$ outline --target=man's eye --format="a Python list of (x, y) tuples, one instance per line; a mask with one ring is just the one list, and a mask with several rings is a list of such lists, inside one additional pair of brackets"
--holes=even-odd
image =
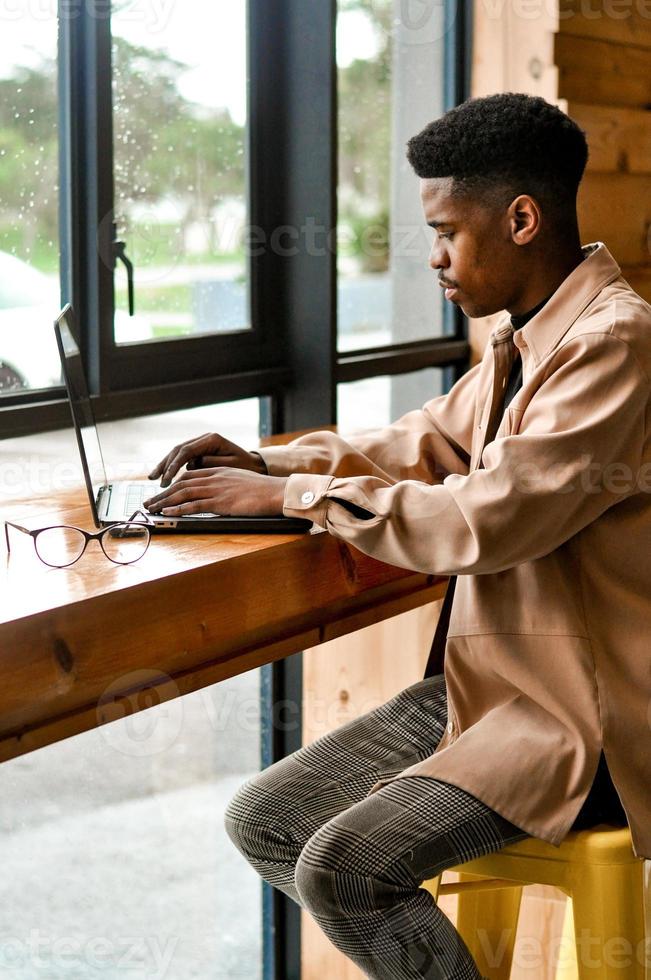
[(439, 238), (443, 239), (447, 239), (450, 240), (453, 236), (454, 233), (439, 233)]

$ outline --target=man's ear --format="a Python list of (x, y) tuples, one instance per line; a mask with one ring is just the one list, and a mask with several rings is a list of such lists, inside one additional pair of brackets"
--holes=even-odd
[(524, 245), (530, 243), (540, 232), (542, 221), (542, 213), (540, 207), (535, 199), (529, 195), (523, 194), (515, 198), (510, 205), (508, 211), (508, 220), (512, 241), (518, 245)]

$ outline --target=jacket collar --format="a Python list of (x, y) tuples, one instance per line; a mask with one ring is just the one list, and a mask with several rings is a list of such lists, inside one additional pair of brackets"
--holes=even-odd
[(528, 350), (536, 367), (556, 347), (564, 335), (584, 310), (604, 287), (621, 275), (621, 269), (602, 241), (582, 246), (585, 258), (560, 285), (541, 310), (519, 330), (514, 333), (510, 318), (496, 326), (489, 336), (492, 346), (511, 336), (524, 357), (524, 349)]

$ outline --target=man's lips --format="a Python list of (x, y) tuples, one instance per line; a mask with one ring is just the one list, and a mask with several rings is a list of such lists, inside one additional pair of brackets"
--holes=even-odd
[(452, 295), (457, 291), (457, 287), (446, 282), (439, 279), (439, 285), (445, 289), (445, 299), (451, 299)]

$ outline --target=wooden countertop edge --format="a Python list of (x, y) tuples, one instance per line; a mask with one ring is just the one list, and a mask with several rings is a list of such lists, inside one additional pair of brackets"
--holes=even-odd
[[(7, 761), (61, 740), (110, 723), (211, 685), (228, 678), (317, 645), (322, 642), (364, 627), (442, 598), (445, 590), (446, 580), (439, 580), (434, 584), (379, 604), (373, 604), (327, 626), (297, 633), (284, 639), (237, 653), (227, 658), (186, 670), (174, 676), (153, 677), (136, 689), (96, 705), (88, 706), (61, 716), (50, 718), (16, 733), (0, 736), (0, 763)], [(140, 700), (145, 693), (153, 694), (153, 704), (143, 707)]]
[[(252, 552), (59, 607), (10, 624), (12, 635), (0, 626), (4, 681), (0, 691), (0, 762), (142, 709), (137, 697), (145, 690), (155, 692), (154, 702), (168, 700), (443, 597), (446, 580), (379, 563), (326, 534), (293, 539), (281, 547)], [(129, 623), (128, 645), (122, 643), (124, 623)], [(232, 594), (220, 594), (227, 582)]]

